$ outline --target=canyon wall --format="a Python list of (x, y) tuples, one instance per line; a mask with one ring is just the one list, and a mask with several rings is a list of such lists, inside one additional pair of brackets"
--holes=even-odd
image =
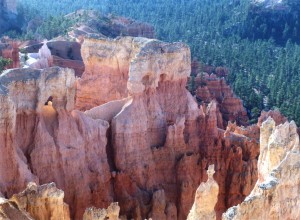
[(6, 69), (13, 68), (19, 68), (20, 66), (19, 52), (18, 43), (13, 41), (4, 40), (1, 42), (0, 40), (0, 56), (4, 58), (9, 59), (11, 60), (11, 64), (10, 64), (5, 67)]
[(0, 171), (0, 191), (7, 198), (24, 189), (29, 181), (44, 185), (53, 181), (58, 188), (64, 191), (64, 201), (70, 206), (70, 219), (82, 219), (87, 207), (106, 208), (116, 200), (120, 207), (120, 215), (136, 219), (186, 219), (192, 205), (197, 187), (208, 178), (206, 172), (209, 163), (215, 165), (215, 179), (219, 186), (218, 198), (215, 209), (218, 220), (226, 209), (243, 201), (253, 188), (257, 179), (257, 160), (259, 153), (257, 126), (242, 129), (233, 124), (225, 130), (218, 128), (218, 123), (223, 124), (223, 119), (218, 110), (218, 103), (214, 100), (200, 107), (185, 87), (191, 68), (190, 50), (184, 43), (169, 43), (143, 38), (123, 37), (115, 39), (86, 39), (82, 46), (82, 56), (85, 66), (85, 71), (81, 79), (76, 80), (73, 70), (56, 67), (41, 70), (23, 69), (6, 70), (0, 77), (1, 106), (0, 111), (0, 163), (4, 164)]
[(216, 100), (218, 104), (218, 110), (222, 116), (223, 123), (218, 123), (218, 127), (225, 129), (229, 122), (235, 122), (239, 125), (246, 126), (248, 123), (248, 118), (246, 110), (243, 105), (242, 101), (234, 94), (232, 90), (223, 77), (218, 77), (214, 74), (201, 73), (196, 76), (194, 80), (195, 94), (198, 102), (202, 104), (203, 103), (207, 104), (213, 100)]
[(293, 122), (286, 122), (277, 126), (275, 121), (271, 118), (268, 118), (263, 124), (262, 122), (260, 140), (260, 154), (258, 162), (258, 180), (250, 195), (239, 205), (231, 208), (223, 215), (223, 219), (231, 220), (246, 219), (299, 219), (300, 215), (299, 209), (300, 205), (300, 198), (298, 193), (300, 189), (300, 171), (299, 164), (300, 158), (299, 137), (297, 131), (297, 125)]
[[(187, 77), (190, 73), (190, 51), (184, 44), (168, 44), (153, 40), (126, 37), (113, 40), (99, 39), (86, 39), (82, 47), (82, 56), (87, 70), (77, 84), (76, 109), (87, 110), (86, 114), (94, 118), (101, 117), (111, 122), (111, 127), (113, 167), (116, 171), (115, 182), (115, 194), (121, 208), (121, 213), (134, 218), (152, 216), (154, 211), (147, 205), (151, 199), (154, 207), (158, 196), (163, 203), (159, 205), (161, 212), (167, 213), (165, 217), (177, 215), (177, 219), (185, 219), (193, 202), (194, 193), (200, 183), (207, 178), (206, 172), (207, 164), (213, 162), (216, 166), (216, 179), (220, 186), (219, 199), (216, 208), (219, 217), (226, 208), (243, 200), (250, 192), (256, 181), (256, 166), (259, 150), (257, 137), (241, 135), (230, 130), (226, 131), (217, 127), (218, 120), (223, 126), (223, 120), (218, 111), (217, 102), (213, 100), (206, 106), (198, 107), (197, 103), (185, 88)], [(103, 114), (113, 107), (113, 115)]]

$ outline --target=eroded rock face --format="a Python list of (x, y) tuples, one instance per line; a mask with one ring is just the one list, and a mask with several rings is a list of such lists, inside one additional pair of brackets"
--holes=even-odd
[[(92, 119), (77, 111), (73, 111), (75, 95), (75, 79), (74, 72), (69, 69), (62, 69), (57, 67), (43, 70), (23, 69), (8, 70), (0, 76), (1, 92), (1, 147), (2, 151), (0, 159), (1, 163), (1, 192), (8, 196), (23, 189), (29, 181), (44, 183), (55, 182), (59, 188), (63, 189), (65, 193), (65, 201), (71, 205), (71, 217), (77, 219), (81, 218), (86, 207), (93, 204), (100, 206), (107, 206), (113, 201), (109, 186), (111, 176), (106, 155), (106, 132), (109, 126), (106, 121)], [(96, 200), (101, 196), (102, 200)]]
[[(70, 68), (74, 70), (76, 76), (81, 77), (84, 71), (84, 64), (82, 60), (81, 53), (81, 44), (77, 42), (70, 41), (54, 40), (44, 43), (40, 43), (34, 42), (23, 48), (23, 51), (29, 53), (29, 55), (39, 53), (39, 59), (41, 58), (39, 50), (44, 52), (44, 55), (47, 55), (41, 57), (47, 59), (42, 62), (40, 60), (39, 64), (44, 62), (44, 66), (38, 65), (40, 66), (36, 65), (36, 66), (45, 68), (45, 62), (49, 66), (58, 66), (64, 68)], [(49, 50), (48, 54), (45, 53), (48, 49)]]
[[(121, 213), (136, 219), (157, 216), (163, 219), (185, 219), (193, 203), (194, 193), (201, 182), (205, 181), (207, 177), (205, 172), (208, 163), (214, 163), (216, 167), (216, 179), (220, 186), (219, 198), (216, 208), (218, 218), (226, 208), (239, 203), (249, 194), (257, 179), (256, 166), (259, 151), (257, 135), (249, 137), (229, 131), (218, 129), (218, 123), (222, 124), (223, 120), (218, 108), (217, 102), (213, 101), (207, 106), (199, 106), (185, 88), (187, 77), (190, 72), (190, 56), (188, 48), (181, 44), (168, 44), (153, 40), (126, 37), (114, 40), (100, 39), (86, 39), (82, 47), (83, 58), (87, 70), (79, 81), (76, 99), (76, 107), (83, 110), (90, 109), (85, 113), (94, 118), (99, 118), (111, 121), (111, 128), (113, 156), (113, 167), (116, 171), (114, 179), (114, 191), (121, 208)], [(113, 114), (108, 114), (108, 109), (112, 109)], [(158, 195), (161, 202), (156, 203)], [(152, 209), (148, 204), (152, 200)]]
[(98, 209), (94, 207), (86, 209), (86, 210), (83, 216), (83, 220), (103, 220), (107, 219), (112, 220), (119, 220), (119, 216), (120, 208), (118, 205), (118, 203), (113, 203), (106, 209)]
[(201, 183), (196, 192), (195, 201), (191, 210), (188, 216), (187, 220), (189, 220), (210, 219), (211, 220), (216, 219), (216, 214), (214, 209), (217, 202), (219, 190), (219, 187), (217, 183), (213, 178), (213, 174), (215, 173), (214, 169), (214, 165), (210, 165), (208, 168), (207, 175), (208, 173), (208, 178), (207, 182), (203, 183)]
[(300, 215), (299, 209), (300, 199), (297, 192), (300, 190), (300, 176), (299, 161), (300, 157), (299, 144), (299, 137), (297, 133), (297, 128), (294, 122), (288, 122), (276, 126), (275, 122), (272, 118), (268, 118), (263, 124), (262, 122), (260, 141), (260, 154), (258, 162), (258, 180), (250, 195), (246, 198), (244, 202), (237, 206), (231, 208), (223, 215), (223, 219), (298, 219)]
[(0, 56), (4, 58), (9, 59), (11, 60), (11, 64), (5, 67), (6, 69), (13, 68), (18, 68), (20, 67), (19, 52), (18, 43), (13, 41), (7, 40), (2, 40), (4, 41), (0, 42)]
[(36, 69), (44, 69), (53, 66), (53, 58), (51, 52), (48, 47), (46, 43), (46, 41), (39, 50), (38, 53), (31, 53), (28, 55), (29, 59), (25, 61), (25, 67), (28, 67)]
[(70, 218), (69, 208), (67, 204), (65, 204), (63, 200), (64, 198), (64, 191), (57, 189), (55, 183), (45, 184), (47, 185), (38, 186), (34, 183), (29, 183), (26, 189), (22, 192), (13, 196), (10, 200), (16, 203), (19, 208), (29, 213), (30, 216), (34, 219), (49, 219), (49, 215), (54, 220), (69, 220)]
[(91, 10), (79, 10), (65, 16), (67, 19), (76, 20), (76, 24), (72, 27), (70, 32), (68, 33), (68, 37), (72, 39), (76, 39), (80, 41), (80, 38), (88, 36), (92, 34), (98, 37), (104, 37), (114, 38), (118, 36), (129, 36), (138, 37), (155, 38), (155, 31), (153, 26), (147, 23), (138, 21), (123, 17), (112, 15), (103, 15), (97, 11)]
[(216, 173), (214, 177), (219, 186), (218, 200), (215, 208), (216, 216), (219, 220), (222, 213), (228, 208), (241, 202), (251, 191), (257, 179), (257, 158), (259, 153), (258, 138), (248, 128), (240, 129), (233, 126), (225, 131), (218, 126), (223, 120), (218, 108), (218, 103), (213, 100), (209, 103), (200, 107), (185, 87), (191, 69), (189, 48), (183, 43), (168, 43), (142, 38), (125, 37), (114, 39), (86, 39), (82, 47), (82, 56), (86, 69), (83, 77), (76, 82), (74, 72), (70, 70), (56, 67), (42, 70), (20, 69), (6, 71), (0, 77), (1, 106), (0, 135), (0, 163), (4, 164), (0, 171), (0, 191), (7, 197), (24, 189), (27, 183), (31, 181), (41, 184), (53, 182), (65, 192), (64, 200), (70, 207), (70, 215), (72, 219), (81, 219), (87, 207), (107, 208), (113, 201), (119, 201), (121, 217), (139, 219), (151, 218), (185, 220), (193, 204), (197, 187), (208, 178), (206, 172), (208, 164), (214, 164)]
[[(76, 106), (78, 109), (85, 110), (92, 108), (110, 101), (125, 98), (131, 94), (142, 94), (148, 87), (155, 89), (158, 85), (160, 78), (166, 81), (170, 79), (176, 81), (181, 79), (185, 80), (190, 71), (189, 62), (190, 64), (189, 49), (181, 44), (176, 44), (169, 45), (152, 39), (125, 37), (114, 40), (108, 39), (86, 39), (82, 47), (82, 55), (86, 68), (85, 72), (78, 83), (78, 90), (76, 100)], [(102, 94), (97, 96), (93, 94)]]
[(38, 186), (34, 183), (29, 183), (26, 189), (22, 192), (14, 195), (8, 200), (1, 198), (0, 205), (0, 218), (3, 219), (26, 220), (41, 219), (66, 220), (70, 220), (69, 208), (67, 204), (65, 204), (63, 200), (64, 196), (64, 191), (57, 189), (54, 183)]
[(202, 73), (204, 74), (199, 74), (195, 79), (195, 86), (196, 90), (195, 94), (199, 102), (207, 104), (213, 100), (216, 100), (218, 104), (218, 108), (222, 116), (223, 122), (218, 124), (218, 127), (225, 129), (229, 121), (231, 122), (235, 122), (239, 125), (247, 126), (248, 122), (248, 118), (247, 113), (243, 105), (242, 100), (235, 96), (232, 89), (227, 84), (224, 78), (219, 78), (213, 74), (210, 75)]

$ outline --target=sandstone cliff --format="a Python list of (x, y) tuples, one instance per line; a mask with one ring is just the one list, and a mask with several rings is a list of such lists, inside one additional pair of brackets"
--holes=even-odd
[(220, 78), (213, 74), (209, 75), (207, 73), (198, 74), (195, 78), (195, 94), (197, 101), (203, 104), (207, 104), (213, 100), (216, 100), (218, 104), (218, 110), (222, 116), (222, 122), (220, 119), (217, 127), (225, 129), (229, 121), (231, 122), (235, 122), (239, 125), (247, 126), (248, 122), (248, 118), (246, 110), (243, 105), (242, 100), (235, 96), (232, 89), (227, 84), (224, 78)]
[(299, 219), (300, 215), (299, 209), (300, 205), (300, 199), (298, 193), (300, 189), (300, 175), (299, 162), (300, 158), (299, 137), (297, 133), (297, 128), (294, 122), (286, 122), (277, 126), (272, 118), (268, 118), (261, 126), (260, 147), (260, 154), (258, 162), (258, 180), (250, 195), (239, 205), (231, 208), (223, 215), (223, 219)]
[(207, 175), (208, 173), (208, 178), (207, 182), (203, 183), (201, 183), (196, 192), (195, 201), (189, 214), (187, 220), (192, 220), (209, 219), (211, 220), (216, 219), (216, 214), (214, 209), (217, 201), (217, 197), (219, 192), (219, 187), (217, 183), (213, 178), (214, 170), (214, 165), (210, 165), (208, 168)]
[[(156, 209), (166, 214), (162, 219), (175, 215), (179, 219), (185, 219), (193, 202), (193, 196), (198, 185), (207, 178), (205, 171), (208, 163), (214, 163), (216, 167), (216, 179), (220, 186), (219, 199), (216, 208), (218, 217), (228, 207), (241, 201), (249, 194), (256, 181), (256, 159), (259, 153), (258, 140), (254, 137), (248, 137), (229, 131), (225, 135), (225, 131), (217, 128), (218, 119), (222, 120), (218, 112), (217, 103), (213, 100), (207, 108), (199, 107), (195, 101), (185, 88), (186, 81), (190, 71), (190, 55), (189, 50), (184, 44), (168, 44), (153, 40), (126, 37), (114, 40), (98, 39), (86, 39), (82, 47), (82, 55), (86, 68), (85, 72), (77, 84), (76, 108), (83, 110), (90, 109), (85, 113), (94, 118), (99, 118), (111, 121), (111, 150), (113, 161), (112, 168), (116, 170), (115, 180), (115, 194), (121, 208), (121, 213), (135, 218), (142, 217), (153, 217)], [(108, 109), (113, 109), (114, 114), (103, 114)], [(152, 212), (147, 203), (152, 200)], [(159, 204), (155, 205), (156, 201), (165, 201)]]
[(87, 207), (106, 208), (115, 200), (119, 203), (121, 216), (137, 219), (151, 218), (156, 219), (186, 219), (193, 202), (197, 187), (208, 178), (206, 172), (208, 164), (214, 164), (216, 173), (214, 177), (219, 186), (218, 200), (215, 209), (217, 219), (228, 208), (241, 202), (251, 191), (257, 179), (257, 159), (259, 152), (257, 135), (253, 135), (254, 127), (241, 129), (233, 125), (226, 130), (218, 128), (218, 121), (222, 120), (218, 108), (217, 102), (213, 100), (205, 106), (199, 106), (185, 87), (191, 69), (189, 48), (183, 43), (166, 43), (156, 40), (141, 38), (125, 37), (114, 39), (86, 39), (82, 46), (82, 56), (85, 66), (85, 72), (81, 79), (75, 80), (74, 70), (55, 67), (42, 70), (24, 69), (7, 70), (0, 77), (1, 106), (0, 111), (0, 163), (4, 164), (0, 170), (0, 190), (6, 198), (24, 189), (27, 183), (32, 181), (41, 184), (55, 182), (58, 188), (65, 192), (64, 200), (70, 207), (70, 218), (81, 220)]

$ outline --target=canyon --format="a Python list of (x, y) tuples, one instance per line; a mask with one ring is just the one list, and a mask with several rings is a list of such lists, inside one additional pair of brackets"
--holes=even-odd
[[(264, 193), (257, 192), (259, 184), (267, 180), (269, 173), (284, 159), (288, 165), (294, 165), (295, 179), (299, 174), (296, 164), (291, 163), (296, 155), (291, 158), (285, 156), (299, 149), (299, 140), (296, 126), (293, 122), (289, 123), (279, 112), (264, 112), (257, 124), (247, 126), (247, 114), (240, 101), (223, 79), (211, 74), (196, 77), (196, 97), (192, 96), (186, 88), (187, 80), (191, 72), (191, 53), (189, 47), (183, 43), (166, 43), (158, 40), (139, 37), (118, 37), (114, 39), (99, 37), (86, 36), (80, 47), (81, 56), (85, 71), (78, 77), (72, 69), (61, 67), (50, 67), (42, 69), (23, 68), (6, 70), (0, 76), (0, 164), (0, 217), (7, 219), (81, 219), (89, 220), (100, 219), (199, 219), (201, 215), (213, 219), (221, 219), (226, 210), (234, 207), (235, 219), (247, 219), (248, 206), (258, 213), (266, 211), (256, 206), (271, 207)], [(299, 182), (284, 182), (285, 175), (293, 175), (279, 170), (278, 179), (282, 177), (283, 181), (274, 189), (281, 193), (286, 189), (292, 192), (299, 187)], [(285, 206), (287, 211), (284, 216), (299, 216), (298, 212), (289, 214), (291, 207), (296, 207), (300, 199), (293, 197), (293, 206)], [(288, 193), (283, 197), (274, 195), (274, 204), (291, 199), (292, 193)], [(207, 205), (201, 202), (206, 195), (210, 195)], [(195, 100), (201, 98), (200, 103)]]

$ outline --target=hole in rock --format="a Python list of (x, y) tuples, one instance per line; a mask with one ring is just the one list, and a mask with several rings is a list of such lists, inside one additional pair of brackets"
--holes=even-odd
[(165, 74), (161, 74), (160, 77), (160, 81), (162, 82), (166, 81), (167, 77), (167, 75)]
[(54, 107), (52, 106), (53, 102), (53, 98), (54, 97), (50, 96), (43, 107), (41, 113), (45, 123), (47, 129), (49, 133), (53, 136), (55, 128), (54, 130), (55, 125), (56, 127), (57, 121), (57, 113)]
[(167, 126), (171, 126), (175, 124), (176, 123), (172, 120), (167, 120), (166, 124), (167, 122)]
[(186, 156), (192, 156), (193, 154), (193, 152), (188, 152), (187, 151)]
[(143, 77), (142, 80), (143, 85), (145, 85), (145, 86), (150, 84), (150, 77), (151, 76), (147, 75)]
[(48, 105), (52, 106), (53, 101), (53, 97), (51, 96), (50, 96), (45, 103), (45, 106), (49, 106)]

